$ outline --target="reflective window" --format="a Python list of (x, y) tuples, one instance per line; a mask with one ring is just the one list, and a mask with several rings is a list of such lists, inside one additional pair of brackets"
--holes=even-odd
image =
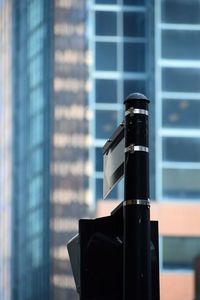
[(162, 0), (162, 21), (166, 23), (176, 23), (193, 24), (197, 23), (198, 25), (200, 18), (200, 4), (199, 0)]
[(145, 81), (146, 80), (125, 80), (124, 83), (124, 98), (126, 98), (129, 94), (137, 92), (139, 93), (146, 94)]
[(96, 58), (95, 56), (96, 62), (96, 69), (99, 70), (112, 71), (117, 69), (117, 45), (114, 43), (97, 42), (96, 45)]
[(95, 155), (96, 161), (96, 166), (95, 170), (98, 172), (102, 172), (103, 170), (103, 155), (102, 148), (97, 148), (95, 149), (96, 151)]
[(179, 199), (188, 199), (186, 198), (195, 199), (199, 199), (200, 197), (200, 170), (196, 169), (163, 169), (163, 194), (164, 198)]
[(44, 134), (44, 117), (42, 113), (34, 115), (35, 116), (30, 119), (31, 120), (30, 125), (30, 133), (29, 137), (30, 141), (30, 146), (33, 147), (43, 142)]
[(198, 100), (176, 100), (166, 99), (164, 100), (163, 101), (163, 126), (167, 127), (178, 128), (200, 128), (200, 101)]
[(35, 55), (42, 50), (44, 44), (45, 30), (43, 26), (41, 27), (40, 27), (29, 36), (28, 43), (28, 57), (30, 58)]
[(193, 60), (196, 59), (200, 60), (200, 31), (178, 30), (163, 30), (162, 33), (162, 57), (164, 58), (189, 59)]
[(29, 108), (30, 114), (33, 114), (42, 109), (43, 109), (45, 103), (44, 94), (43, 86), (38, 86), (38, 87), (30, 92), (30, 104)]
[(43, 264), (43, 257), (42, 252), (43, 254), (43, 248), (42, 237), (40, 236), (33, 239), (32, 244), (32, 263), (33, 267), (37, 267), (42, 264)]
[(29, 30), (33, 30), (36, 27), (43, 21), (44, 17), (44, 1), (40, 0), (32, 0), (29, 5), (28, 8), (28, 18)]
[(144, 37), (145, 35), (145, 14), (142, 12), (125, 12), (124, 15), (124, 36), (127, 37)]
[(115, 12), (107, 12), (97, 11), (96, 14), (96, 35), (104, 35), (108, 36), (111, 35), (116, 35), (117, 33), (117, 17)]
[[(27, 22), (25, 17), (21, 17), (21, 15), (18, 20), (19, 32), (18, 30), (19, 34), (19, 38), (18, 36), (20, 44), (22, 45), (27, 41), (25, 41), (27, 34)], [(22, 51), (23, 53), (25, 52), (23, 51)]]
[(29, 184), (29, 201), (28, 205), (30, 209), (31, 208), (35, 207), (41, 203), (43, 195), (43, 178), (42, 176), (39, 176), (32, 178)]
[(119, 0), (95, 0), (95, 3), (100, 4), (117, 4), (117, 1)]
[(103, 179), (96, 179), (96, 200), (102, 200), (103, 198)]
[(200, 238), (196, 237), (168, 237), (164, 236), (163, 239), (163, 267), (166, 268), (170, 269), (181, 268), (186, 268), (193, 269), (194, 265), (194, 261), (196, 257), (200, 255)]
[(124, 43), (124, 71), (127, 72), (144, 72), (145, 70), (145, 44), (143, 43)]
[(28, 257), (30, 258), (30, 261), (33, 267), (37, 268), (39, 265), (43, 264), (43, 245), (42, 238), (41, 236), (37, 236), (33, 238), (29, 241), (29, 242), (27, 246)]
[(43, 229), (43, 216), (41, 208), (36, 210), (32, 211), (27, 215), (27, 232), (29, 237), (32, 237), (33, 235), (37, 235), (42, 233)]
[(30, 162), (29, 160), (30, 168), (30, 176), (31, 176), (37, 173), (42, 171), (43, 169), (43, 148), (39, 148), (41, 147), (34, 149), (35, 150), (30, 153)]
[(123, 0), (124, 5), (129, 5), (133, 6), (137, 5), (141, 5), (141, 6), (145, 4), (146, 0)]
[(43, 80), (43, 63), (42, 54), (41, 54), (39, 55), (38, 55), (33, 59), (29, 62), (29, 78), (30, 86), (31, 88), (35, 86)]
[(19, 94), (18, 94), (19, 99), (26, 98), (27, 92), (27, 77), (25, 71), (24, 73), (24, 68), (23, 71), (21, 71), (18, 75), (17, 73), (18, 77), (18, 90)]
[(111, 138), (110, 137), (116, 128), (118, 124), (117, 123), (117, 113), (116, 111), (98, 110), (96, 112), (96, 138), (105, 139)]
[(97, 102), (106, 103), (116, 103), (117, 101), (117, 81), (115, 80), (97, 79), (99, 80), (96, 80), (96, 100)]
[(186, 92), (200, 92), (200, 70), (195, 68), (164, 68), (162, 72), (162, 79), (163, 91)]
[(166, 137), (168, 138), (163, 138), (163, 158), (165, 161), (190, 162), (200, 162), (200, 139), (198, 138), (188, 138)]

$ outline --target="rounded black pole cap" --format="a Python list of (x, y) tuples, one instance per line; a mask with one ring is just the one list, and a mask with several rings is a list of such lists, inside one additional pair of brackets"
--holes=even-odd
[(140, 93), (131, 93), (131, 95), (130, 93), (124, 101), (124, 104), (128, 102), (128, 101), (137, 100), (142, 100), (146, 102), (150, 103), (150, 100), (144, 95)]

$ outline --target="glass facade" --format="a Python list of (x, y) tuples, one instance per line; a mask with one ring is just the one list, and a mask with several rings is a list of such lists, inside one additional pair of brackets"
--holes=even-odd
[(69, 2), (61, 1), (33, 0), (13, 1), (13, 34), (14, 38), (13, 47), (13, 86), (15, 93), (13, 100), (13, 113), (14, 117), (13, 132), (13, 233), (13, 261), (12, 300), (50, 299), (54, 300), (77, 299), (66, 245), (69, 240), (78, 231), (78, 219), (85, 216), (90, 199), (88, 180), (90, 173), (90, 164), (88, 160), (88, 149), (91, 140), (88, 131), (88, 123), (89, 113), (87, 105), (88, 76), (87, 69), (88, 52), (85, 36), (85, 4), (80, 1)]
[(46, 1), (33, 0), (31, 1), (13, 1), (13, 73), (13, 88), (14, 92), (13, 99), (13, 205), (13, 239), (12, 243), (13, 263), (13, 273), (12, 299), (49, 299), (49, 271), (50, 267), (49, 250), (49, 157), (50, 150), (49, 105), (50, 102), (49, 93), (50, 80), (47, 75), (50, 71), (50, 54), (45, 50), (50, 47), (48, 8)]
[[(99, 150), (104, 144), (106, 139), (110, 138), (113, 132), (123, 119), (123, 101), (130, 93), (137, 92), (146, 94), (150, 99), (154, 100), (153, 69), (154, 64), (153, 55), (153, 33), (152, 29), (154, 25), (153, 8), (153, 2), (135, 1), (104, 1), (101, 0), (97, 1), (89, 1), (89, 20), (88, 24), (89, 40), (89, 48), (91, 52), (92, 60), (90, 67), (90, 78), (92, 89), (89, 94), (89, 101), (93, 116), (90, 121), (90, 131), (93, 137), (93, 146), (90, 150), (90, 158), (93, 163), (93, 176), (90, 180), (90, 185), (93, 192), (93, 202), (102, 198), (102, 182), (103, 178), (102, 159), (102, 152), (100, 155)], [(118, 185), (115, 191), (109, 197), (113, 199), (123, 199), (123, 192), (122, 185)], [(152, 150), (151, 170), (153, 175), (154, 161), (154, 151)], [(152, 176), (151, 188), (152, 196), (154, 193), (154, 180)], [(153, 116), (150, 127), (154, 128)], [(152, 103), (153, 108), (155, 103)], [(152, 111), (153, 115), (154, 107)]]
[[(156, 124), (156, 198), (160, 201), (197, 202), (200, 198), (200, 163), (199, 148), (200, 126), (199, 119), (200, 91), (199, 87), (200, 65), (200, 58), (198, 50), (200, 46), (199, 33), (200, 35), (200, 19), (199, 11), (200, 5), (199, 1), (194, 0), (190, 1), (172, 0), (158, 0), (154, 2), (156, 6), (155, 17), (156, 22), (155, 31), (155, 59), (156, 110), (155, 118)], [(189, 236), (166, 236), (160, 238), (161, 254), (162, 260), (161, 264), (164, 270), (178, 270), (193, 269), (193, 263), (196, 256), (199, 255), (199, 237)]]
[(199, 112), (200, 98), (199, 80), (200, 72), (200, 58), (198, 48), (200, 45), (199, 38), (200, 30), (199, 7), (199, 2), (195, 0), (189, 1), (182, 1), (178, 0), (172, 1), (162, 0), (164, 1), (156, 1), (156, 52), (156, 119), (157, 129), (157, 170), (157, 189), (156, 198), (162, 200), (196, 200), (200, 198), (200, 188), (198, 182), (200, 172), (199, 155), (199, 144), (200, 128), (198, 112)]
[[(200, 197), (199, 177), (200, 173), (199, 139), (200, 135), (199, 126), (199, 103), (200, 98), (199, 81), (200, 68), (199, 41), (200, 26), (199, 21), (199, 4), (198, 0), (186, 1), (177, 0), (135, 1), (108, 1), (98, 0), (90, 2), (89, 35), (90, 39), (89, 44), (92, 56), (92, 63), (90, 67), (90, 77), (92, 89), (89, 94), (90, 106), (93, 112), (90, 122), (90, 128), (93, 138), (93, 146), (90, 150), (90, 156), (93, 163), (93, 177), (90, 182), (95, 200), (102, 199), (102, 166), (100, 150), (103, 144), (123, 118), (122, 113), (123, 109), (122, 104), (123, 99), (131, 92), (139, 92), (144, 93), (151, 99), (150, 112), (150, 128), (151, 132), (150, 141), (151, 156), (150, 162), (151, 198), (160, 201), (198, 201)], [(174, 251), (169, 251), (176, 239), (167, 236), (161, 239), (162, 267), (169, 269), (192, 268), (192, 262), (193, 256), (185, 259), (186, 263), (171, 262)], [(123, 188), (119, 185), (109, 198), (123, 199)], [(186, 243), (193, 245), (193, 237), (185, 237)], [(185, 254), (191, 250), (186, 246)]]
[(52, 263), (51, 270), (51, 275), (52, 299), (58, 300), (74, 299), (78, 299), (78, 295), (75, 290), (75, 286), (68, 254), (66, 244), (78, 232), (78, 219), (87, 215), (87, 207), (91, 202), (88, 183), (90, 174), (90, 164), (88, 156), (88, 148), (90, 147), (91, 141), (88, 130), (88, 121), (89, 113), (87, 99), (88, 85), (87, 81), (88, 77), (88, 53), (85, 32), (86, 17), (85, 2), (79, 0), (77, 1), (54, 1), (54, 20), (53, 24), (54, 40), (54, 47), (53, 60), (54, 64), (53, 83), (52, 112), (53, 117), (51, 169), (52, 176), (51, 187), (52, 192), (51, 197), (51, 259)]
[(0, 134), (1, 138), (0, 147), (0, 299), (10, 300), (11, 298), (11, 256), (11, 141), (12, 130), (11, 127), (11, 116), (12, 114), (11, 107), (11, 40), (12, 12), (11, 1), (0, 1), (0, 78)]

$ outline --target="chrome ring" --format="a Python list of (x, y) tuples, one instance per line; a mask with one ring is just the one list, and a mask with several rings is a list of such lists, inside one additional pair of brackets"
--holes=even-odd
[(128, 147), (126, 147), (124, 151), (126, 152), (124, 153), (128, 152), (132, 153), (140, 151), (145, 152), (149, 153), (147, 152), (149, 152), (149, 148), (144, 146), (138, 145), (134, 145), (133, 144), (129, 145)]
[(149, 112), (147, 110), (143, 109), (136, 108), (130, 107), (129, 109), (125, 111), (125, 116), (128, 116), (130, 114), (134, 115), (135, 114), (143, 114), (147, 116), (149, 115)]
[(126, 200), (123, 202), (123, 206), (136, 205), (143, 205), (150, 206), (150, 200), (148, 199), (149, 200), (139, 199), (132, 199), (130, 200)]

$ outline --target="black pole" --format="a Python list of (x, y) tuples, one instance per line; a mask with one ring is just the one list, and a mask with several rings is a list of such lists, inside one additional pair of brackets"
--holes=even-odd
[(150, 213), (149, 190), (149, 160), (148, 137), (148, 108), (149, 100), (142, 94), (135, 93), (130, 95), (124, 100), (125, 108), (125, 141), (124, 184), (124, 199), (123, 203), (124, 233), (123, 266), (123, 300), (151, 300), (151, 274), (150, 251)]
[(194, 287), (195, 295), (194, 300), (200, 300), (200, 256), (197, 256), (194, 261)]

